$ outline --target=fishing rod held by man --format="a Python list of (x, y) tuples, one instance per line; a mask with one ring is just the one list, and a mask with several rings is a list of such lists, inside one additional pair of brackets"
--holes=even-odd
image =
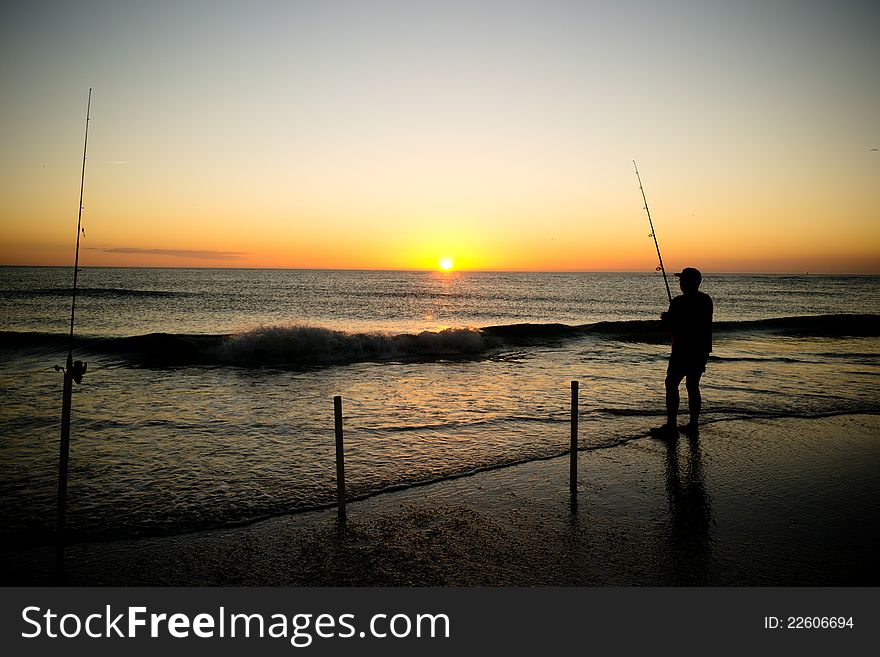
[(644, 208), (647, 214), (651, 231), (650, 237), (652, 237), (654, 241), (659, 263), (657, 270), (662, 272), (665, 286), (670, 303), (672, 301), (672, 297), (662, 258), (658, 241), (653, 225), (653, 223), (645, 193), (635, 159), (633, 162), (644, 204)]

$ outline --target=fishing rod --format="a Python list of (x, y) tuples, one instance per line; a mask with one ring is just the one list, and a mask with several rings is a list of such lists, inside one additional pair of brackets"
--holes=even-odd
[(66, 507), (69, 460), (70, 423), (73, 382), (80, 384), (88, 366), (80, 360), (73, 362), (73, 348), (76, 298), (77, 290), (79, 249), (82, 232), (81, 224), (83, 207), (84, 187), (92, 89), (90, 87), (88, 98), (82, 166), (80, 195), (78, 213), (70, 328), (66, 367), (56, 366), (56, 371), (63, 371), (64, 375), (58, 485), (56, 534), (56, 573), (59, 581), (63, 582)]
[(653, 238), (657, 252), (659, 263), (659, 267), (656, 269), (662, 272), (667, 293), (670, 303), (672, 302), (672, 297), (659, 246), (647, 201), (637, 166), (634, 159), (633, 162), (644, 204), (651, 230), (651, 237)]
[(72, 301), (70, 328), (70, 334), (68, 354), (68, 366), (69, 368), (72, 355), (74, 332), (75, 309), (77, 288), (78, 266), (80, 239), (82, 232), (81, 222), (83, 209), (84, 187), (84, 179), (86, 167), (88, 135), (90, 116), (90, 105), (92, 89), (90, 87), (88, 97), (82, 165), (80, 194), (78, 212), (77, 233)]

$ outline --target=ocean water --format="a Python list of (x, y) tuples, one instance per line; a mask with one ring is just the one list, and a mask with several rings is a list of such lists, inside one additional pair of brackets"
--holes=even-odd
[[(84, 268), (79, 275), (74, 356), (89, 363), (82, 385), (74, 386), (67, 527), (75, 541), (182, 532), (240, 523), (334, 503), (335, 495), (333, 395), (343, 396), (348, 491), (353, 497), (563, 453), (568, 449), (570, 381), (580, 382), (580, 443), (586, 450), (641, 438), (664, 418), (663, 379), (670, 346), (657, 318), (668, 302), (661, 276), (653, 273), (468, 273)], [(715, 299), (715, 349), (702, 383), (705, 423), (735, 418), (808, 417), (880, 411), (880, 276), (705, 274), (702, 288)], [(10, 550), (51, 541), (54, 524), (62, 377), (53, 367), (65, 362), (73, 275), (70, 268), (0, 267), (0, 537)]]

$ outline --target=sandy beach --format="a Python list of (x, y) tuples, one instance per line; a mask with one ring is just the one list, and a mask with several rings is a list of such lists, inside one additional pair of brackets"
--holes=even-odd
[[(335, 510), (291, 514), (240, 527), (165, 537), (71, 545), (67, 552), (67, 581), (73, 585), (125, 586), (136, 585), (448, 586), (645, 585), (878, 585), (880, 577), (873, 540), (880, 532), (880, 416), (864, 414), (812, 419), (778, 419), (716, 422), (705, 427), (696, 443), (682, 435), (675, 444), (647, 438), (580, 453), (578, 506), (571, 508), (566, 457), (514, 466), (376, 496), (349, 504), (346, 527), (339, 526)], [(52, 551), (45, 547), (5, 558), (4, 584), (52, 584)]]

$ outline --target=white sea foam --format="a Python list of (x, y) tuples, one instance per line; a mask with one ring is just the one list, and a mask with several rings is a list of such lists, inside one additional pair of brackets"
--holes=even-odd
[(415, 334), (392, 334), (377, 332), (349, 332), (308, 325), (289, 325), (285, 326), (262, 326), (236, 334), (213, 349), (215, 357), (222, 361), (241, 364), (264, 363), (286, 364), (340, 362), (364, 360), (448, 356), (453, 357), (479, 353), (485, 349), (485, 341), (479, 330), (468, 328), (445, 329), (437, 332), (425, 331)]

